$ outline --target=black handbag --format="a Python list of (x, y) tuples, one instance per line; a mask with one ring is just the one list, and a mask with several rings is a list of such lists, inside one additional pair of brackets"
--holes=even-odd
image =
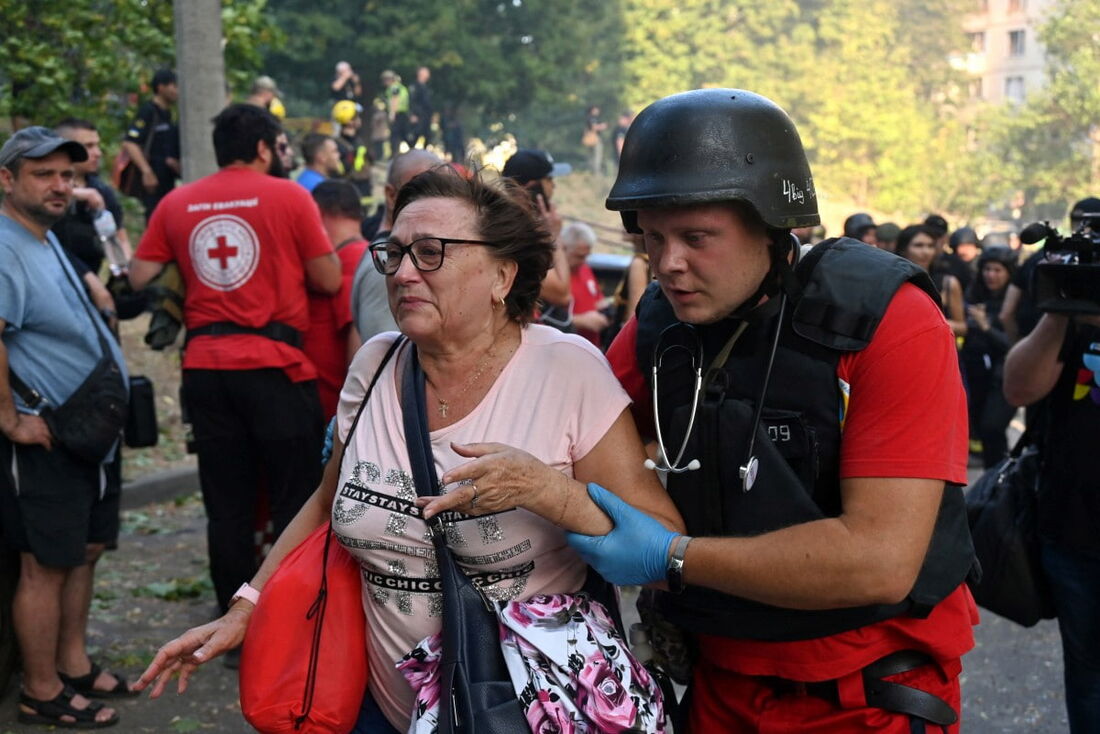
[[(446, 543), (442, 517), (436, 516), (429, 522), (442, 588), (442, 652), (439, 669), (441, 695), (438, 728), (439, 734), (513, 734), (530, 730), (513, 687), (500, 647), (499, 622), (489, 603), (458, 566)], [(410, 352), (408, 368), (403, 376), (402, 395), (404, 426), (414, 483), (419, 496), (436, 496), (439, 484), (436, 474), (425, 409), (425, 380), (415, 347)]]
[(127, 420), (124, 429), (124, 438), (126, 446), (133, 448), (153, 447), (158, 443), (159, 434), (156, 415), (154, 386), (151, 380), (142, 375), (131, 375), (129, 382), (129, 408)]
[(106, 340), (97, 322), (99, 318), (90, 310), (83, 291), (72, 279), (56, 248), (54, 252), (68, 281), (77, 291), (78, 297), (92, 321), (92, 327), (98, 339), (101, 355), (93, 370), (61, 406), (50, 406), (41, 394), (31, 388), (9, 368), (11, 385), (30, 409), (37, 409), (47, 424), (54, 439), (72, 454), (88, 463), (99, 464), (119, 439), (128, 416), (128, 393), (119, 365), (115, 363)]
[(986, 471), (970, 488), (966, 496), (967, 515), (976, 555), (982, 569), (977, 579), (968, 580), (974, 599), (982, 607), (1026, 627), (1032, 626), (1042, 619), (1054, 618), (1056, 613), (1049, 587), (1041, 565), (1037, 513), (1038, 485), (1041, 463), (1040, 448), (1031, 441), (1031, 430), (1029, 426), (1006, 458), (995, 467)]

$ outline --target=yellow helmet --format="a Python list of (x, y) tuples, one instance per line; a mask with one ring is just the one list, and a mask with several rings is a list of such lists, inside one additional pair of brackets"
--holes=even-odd
[(273, 115), (280, 120), (286, 119), (286, 110), (284, 104), (278, 97), (274, 97), (270, 102), (268, 108)]
[(342, 100), (335, 103), (332, 109), (332, 118), (337, 124), (344, 125), (349, 123), (357, 117), (358, 113), (358, 105), (354, 102), (350, 100)]

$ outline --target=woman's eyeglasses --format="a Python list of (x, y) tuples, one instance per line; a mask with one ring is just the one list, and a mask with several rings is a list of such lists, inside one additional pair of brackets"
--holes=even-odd
[(437, 270), (442, 266), (446, 245), (471, 244), (493, 246), (499, 243), (477, 240), (430, 237), (418, 239), (407, 245), (394, 241), (384, 241), (373, 244), (369, 248), (376, 271), (384, 275), (391, 275), (396, 273), (405, 254), (409, 254), (415, 268), (423, 273)]

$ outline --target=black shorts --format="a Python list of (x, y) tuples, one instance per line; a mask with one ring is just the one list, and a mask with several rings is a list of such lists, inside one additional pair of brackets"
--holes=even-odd
[(40, 446), (17, 445), (0, 435), (0, 520), (4, 541), (15, 550), (31, 553), (42, 567), (75, 568), (86, 563), (86, 545), (103, 544), (110, 548), (117, 548), (121, 489), (119, 457), (103, 467), (106, 485), (101, 498), (101, 468), (77, 459), (59, 446), (49, 451)]

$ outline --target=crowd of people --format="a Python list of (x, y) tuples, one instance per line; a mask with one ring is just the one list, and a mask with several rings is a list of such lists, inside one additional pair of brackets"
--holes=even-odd
[[(673, 95), (620, 118), (614, 141), (619, 166), (605, 205), (619, 214), (633, 254), (617, 289), (607, 295), (587, 263), (597, 234), (558, 210), (554, 183), (571, 170), (540, 148), (518, 149), (496, 177), (445, 160), (433, 151), (430, 71), (422, 66), (412, 91), (390, 70), (382, 74), (389, 163), (376, 211), (365, 209), (378, 140), (361, 141), (363, 84), (349, 63), (339, 62), (331, 86), (335, 131), (301, 138), (302, 169), (279, 118), (279, 87), (259, 76), (247, 101), (229, 104), (212, 122), (217, 173), (180, 186), (176, 77), (162, 70), (127, 133), (116, 177), (145, 207), (147, 225), (135, 248), (125, 236), (116, 191), (97, 174), (102, 152), (95, 124), (75, 118), (17, 131), (0, 151), (0, 506), (4, 541), (19, 552), (22, 574), (12, 610), (23, 662), (21, 722), (97, 729), (118, 723), (119, 713), (97, 699), (162, 692), (176, 674), (182, 691), (197, 668), (220, 655), (232, 667), (265, 585), (287, 554), (325, 522), (360, 567), (370, 676), (352, 732), (431, 731), (457, 713), (438, 689), (443, 610), (434, 527), (501, 622), (501, 653), (532, 731), (960, 731), (960, 677), (979, 614), (965, 581), (977, 571), (962, 498), (971, 447), (991, 466), (1003, 457), (1013, 406), (1044, 400), (1051, 460), (1044, 465), (1041, 529), (1065, 650), (1067, 705), (1074, 734), (1098, 727), (1099, 511), (1092, 461), (1072, 438), (1100, 425), (1095, 374), (1100, 374), (1100, 327), (1094, 318), (1028, 314), (1030, 285), (1018, 249), (984, 244), (965, 226), (952, 233), (938, 214), (903, 229), (855, 213), (839, 238), (824, 240), (811, 170), (793, 122), (773, 101), (744, 90), (707, 89)], [(120, 429), (94, 458), (76, 454), (62, 408), (128, 381), (116, 324), (157, 306), (144, 294), (167, 278), (183, 307), (182, 395), (198, 460), (218, 618), (165, 643), (135, 685), (88, 657), (85, 629), (96, 560), (118, 541)], [(592, 574), (616, 585), (650, 585), (642, 601), (651, 658), (635, 657), (614, 623), (616, 603), (583, 592)], [(419, 487), (402, 417), (421, 413), (440, 487)], [(278, 539), (261, 564), (256, 560), (254, 530), (263, 505)], [(591, 107), (584, 131), (599, 149), (606, 126)], [(681, 703), (660, 682), (666, 674), (689, 686)], [(1087, 199), (1073, 209), (1078, 224), (1100, 208)], [(514, 620), (536, 620), (537, 637)]]

